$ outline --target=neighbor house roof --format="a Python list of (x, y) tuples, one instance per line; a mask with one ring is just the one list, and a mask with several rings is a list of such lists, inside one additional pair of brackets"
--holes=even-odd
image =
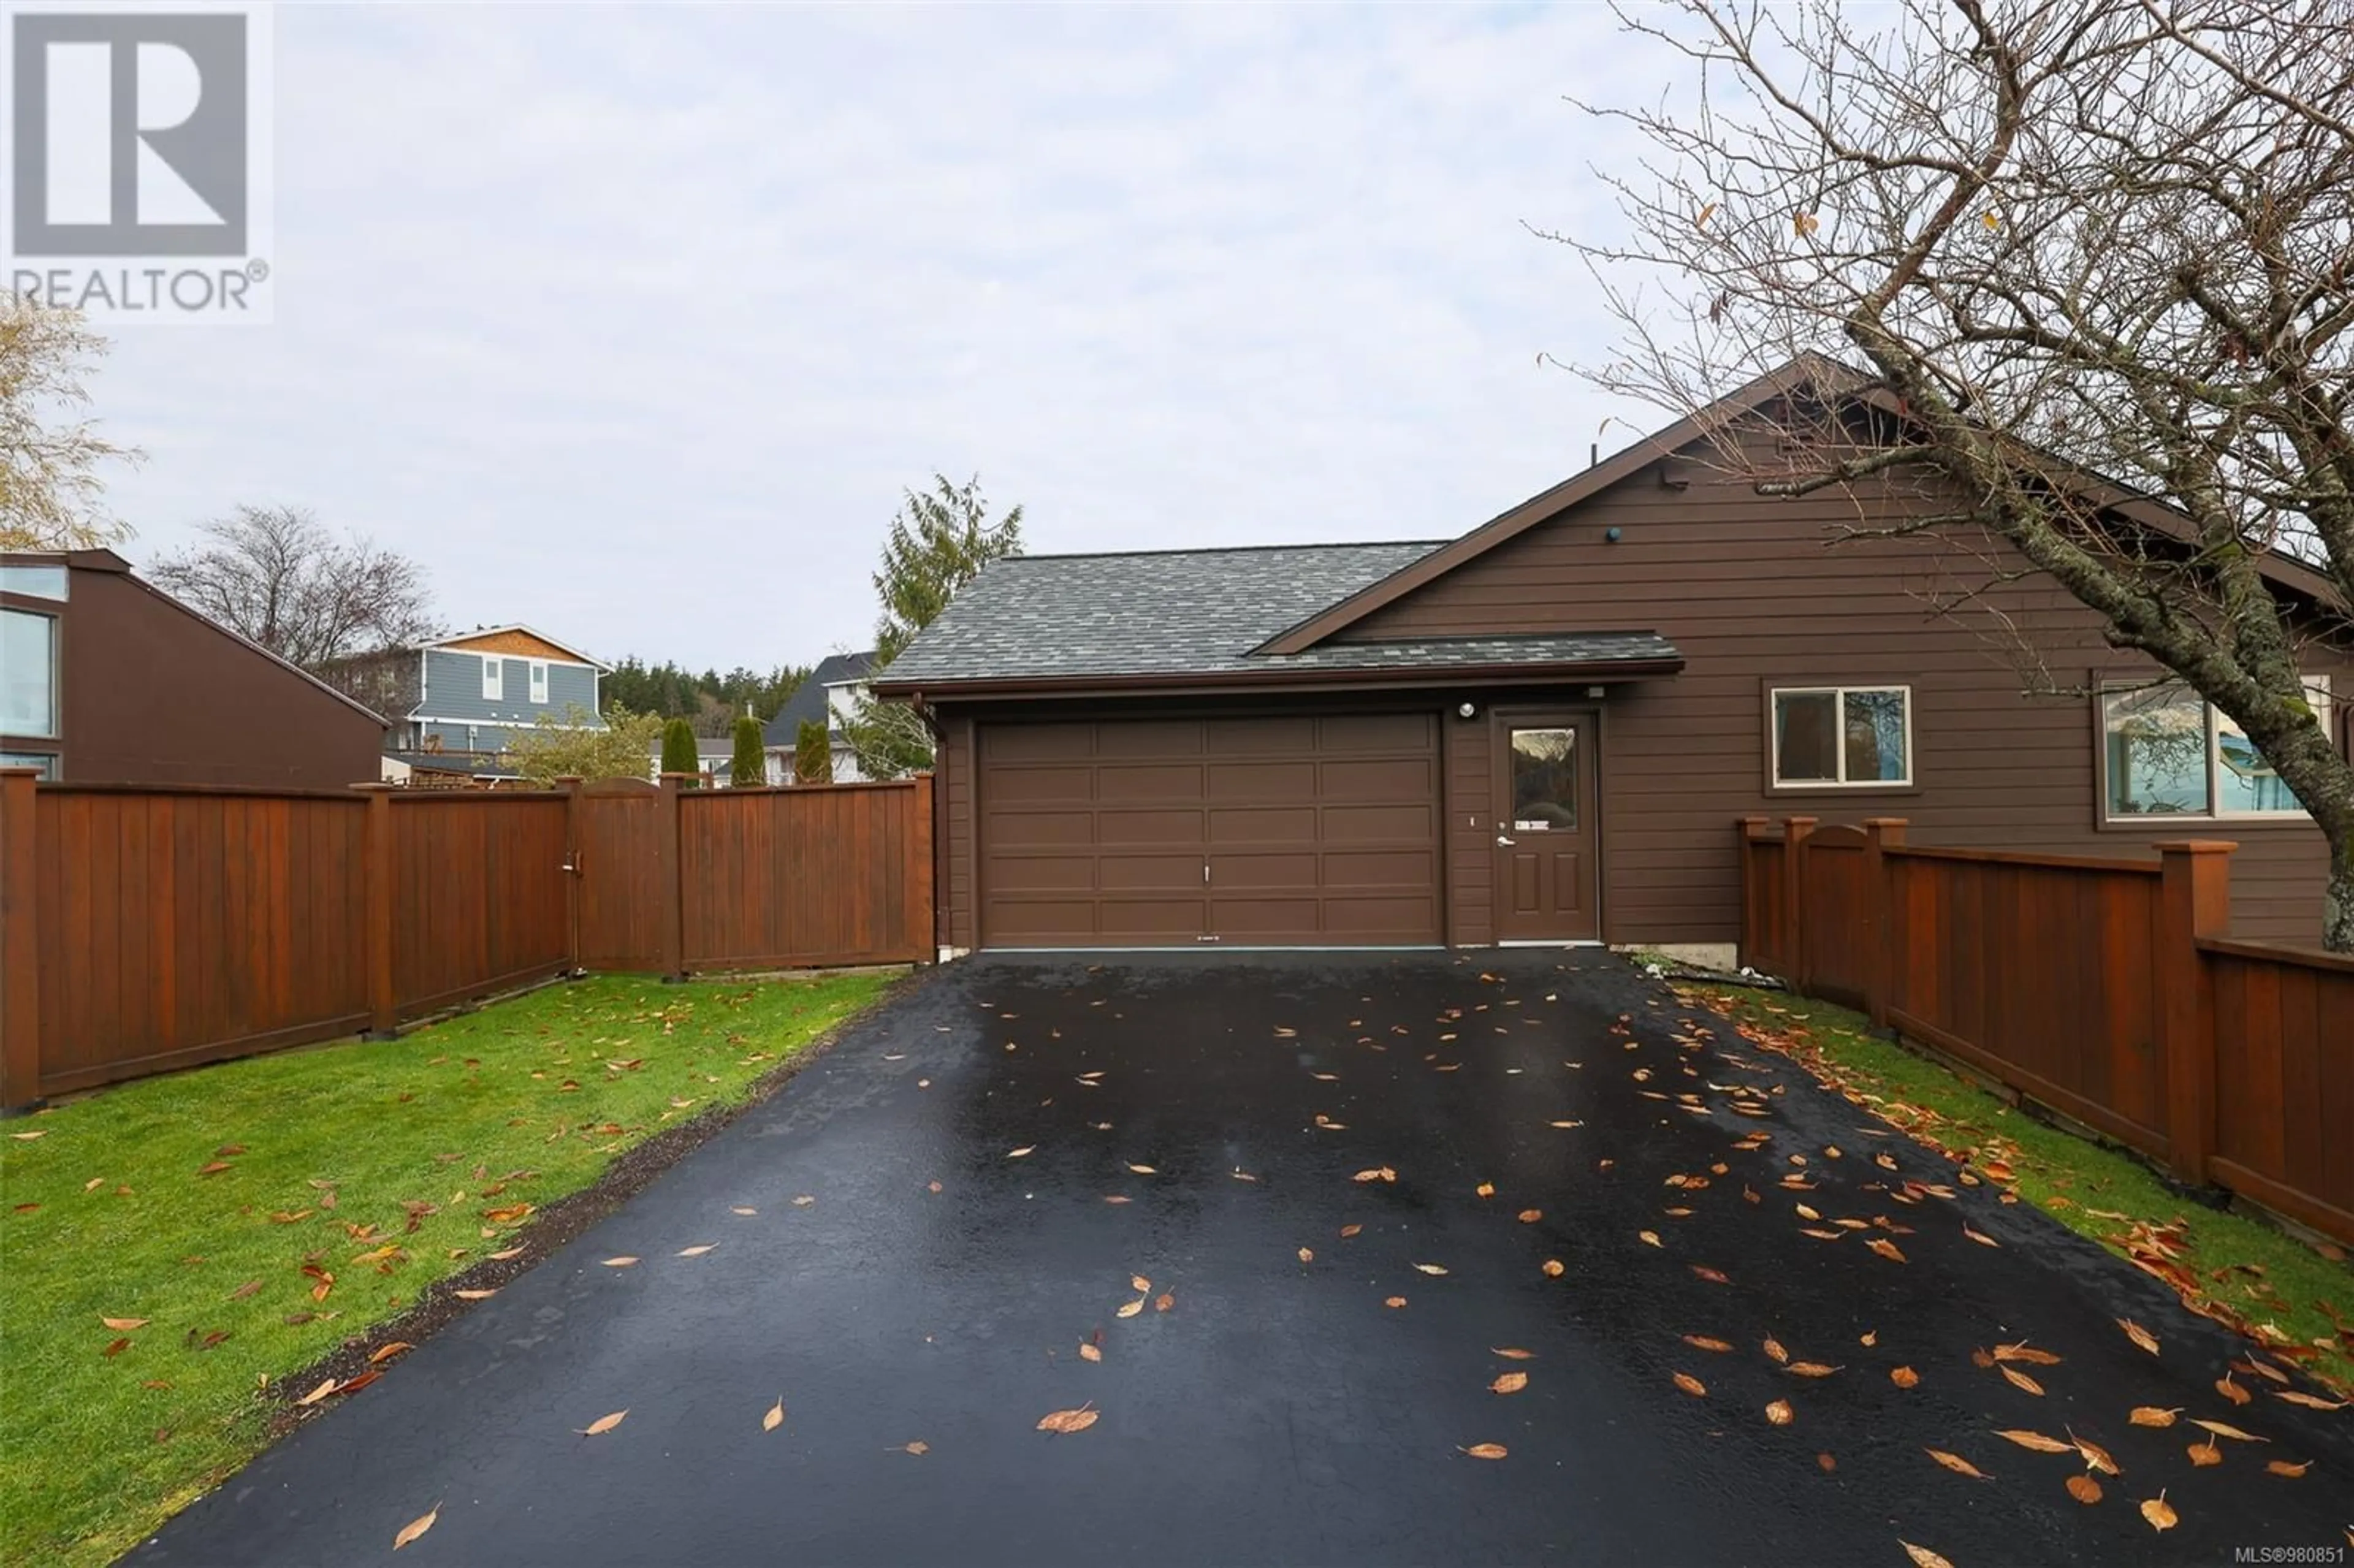
[(991, 564), (875, 683), (880, 693), (897, 694), (1025, 684), (1163, 685), (1202, 676), (1219, 685), (1413, 672), (1600, 669), (1635, 663), (1672, 669), (1681, 663), (1674, 648), (1650, 630), (1328, 645), (1287, 657), (1253, 652), (1281, 630), (1439, 550), (1435, 541), (1012, 557)]
[(868, 652), (832, 654), (822, 660), (764, 726), (764, 744), (770, 747), (790, 747), (797, 743), (800, 726), (804, 720), (829, 723), (828, 686), (864, 680), (874, 662), (876, 653)]
[[(612, 668), (576, 647), (561, 641), (525, 623), (509, 623), (501, 625), (474, 628), (439, 638), (421, 641), (412, 646), (421, 649), (451, 647), (508, 633), (520, 633), (570, 655), (578, 662), (607, 673)], [(514, 657), (525, 657), (521, 654), (511, 654)]]

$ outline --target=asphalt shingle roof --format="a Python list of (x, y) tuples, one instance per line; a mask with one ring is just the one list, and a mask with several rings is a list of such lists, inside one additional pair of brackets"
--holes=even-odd
[(1677, 657), (1673, 646), (1651, 632), (1451, 639), (1411, 642), (1325, 644), (1294, 656), (1252, 656), (1251, 649), (1440, 547), (1440, 541), (1008, 558), (986, 567), (887, 670), (891, 682), (946, 684), (962, 681), (1201, 674), (1282, 670), (1421, 669)]
[(771, 747), (790, 747), (797, 744), (800, 724), (805, 720), (829, 723), (827, 685), (862, 679), (866, 675), (875, 655), (871, 652), (832, 654), (822, 660), (764, 726), (764, 745)]

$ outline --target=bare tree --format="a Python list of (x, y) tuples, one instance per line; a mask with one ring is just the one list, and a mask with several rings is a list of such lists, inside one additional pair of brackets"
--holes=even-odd
[(99, 437), (91, 421), (76, 416), (90, 401), (84, 379), (107, 350), (107, 342), (73, 312), (47, 307), (19, 295), (0, 291), (0, 549), (63, 550), (105, 546), (127, 537), (132, 529), (104, 510), (99, 471), (108, 462), (137, 462), (141, 454)]
[[(1935, 499), (1914, 528), (1998, 538), (2104, 619), (2111, 644), (2147, 655), (2239, 724), (2324, 831), (2332, 855), (2321, 928), (2327, 947), (2354, 951), (2354, 774), (2300, 675), (2300, 642), (2354, 606), (2354, 81), (2344, 0), (1921, 0), (1846, 8), (1836, 0), (1683, 0), (1619, 18), (1676, 64), (1678, 87), (1655, 104), (1582, 106), (1646, 144), (1640, 166), (1596, 171), (1617, 195), (1618, 229), (1560, 236), (1585, 256), (1624, 329), (1620, 356), (1583, 369), (1602, 385), (1689, 416), (1734, 386), (1808, 353), (1856, 366), (1845, 390), (1740, 461), (1766, 494), (1910, 484)], [(2304, 593), (2280, 586), (2285, 556), (2306, 567)]]
[(411, 643), (438, 632), (421, 567), (356, 535), (337, 539), (303, 509), (242, 505), (232, 515), (200, 525), (208, 543), (155, 561), (148, 571), (154, 581), (208, 616), (303, 668), (322, 672), (372, 651)]

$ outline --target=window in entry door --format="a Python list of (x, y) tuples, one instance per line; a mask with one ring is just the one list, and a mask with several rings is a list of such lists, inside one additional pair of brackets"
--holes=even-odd
[(1575, 729), (1567, 727), (1516, 728), (1510, 732), (1513, 830), (1525, 832), (1574, 831), (1577, 828), (1577, 764)]

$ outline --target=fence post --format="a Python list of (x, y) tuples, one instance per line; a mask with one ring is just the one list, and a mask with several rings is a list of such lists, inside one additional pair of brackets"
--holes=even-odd
[(1865, 900), (1866, 1011), (1874, 1027), (1887, 1027), (1896, 976), (1900, 921), (1894, 906), (1893, 872), (1884, 857), (1884, 849), (1903, 846), (1908, 824), (1905, 819), (1871, 818), (1863, 822), (1862, 880)]
[(553, 783), (565, 796), (564, 847), (560, 873), (566, 884), (566, 958), (563, 970), (568, 976), (582, 972), (579, 960), (580, 860), (579, 823), (581, 776), (567, 775), (557, 778)]
[(0, 768), (0, 1112), (30, 1109), (40, 1104), (37, 894), (35, 768)]
[(909, 927), (907, 938), (917, 963), (937, 957), (933, 943), (934, 901), (938, 892), (934, 887), (934, 775), (928, 770), (914, 774), (913, 812), (907, 870), (907, 917)]
[(1805, 862), (1805, 842), (1819, 819), (1806, 816), (1786, 817), (1783, 852), (1783, 978), (1796, 995), (1807, 993), (1802, 888)]
[(2193, 1184), (2204, 1184), (2214, 1138), (2217, 1062), (2209, 969), (2197, 938), (2225, 935), (2230, 924), (2230, 857), (2237, 843), (2224, 841), (2171, 841), (2155, 844), (2163, 860), (2158, 928), (2150, 957), (2159, 985), (2159, 1033), (2168, 1082), (2167, 1122), (2171, 1166), (2178, 1176)]
[(696, 773), (664, 771), (660, 776), (663, 822), (657, 834), (658, 863), (656, 883), (661, 901), (661, 976), (665, 983), (680, 982), (685, 979), (681, 842), (681, 795), (700, 778)]
[(369, 1024), (366, 1038), (381, 1041), (397, 1038), (398, 1010), (395, 981), (395, 930), (394, 845), (391, 820), (393, 785), (383, 783), (363, 783), (352, 787), (363, 794), (366, 807), (365, 840), (366, 980)]
[(1754, 882), (1752, 840), (1771, 823), (1769, 817), (1751, 815), (1735, 819), (1737, 874), (1740, 905), (1736, 968), (1759, 967), (1759, 933), (1755, 916), (1756, 890)]

